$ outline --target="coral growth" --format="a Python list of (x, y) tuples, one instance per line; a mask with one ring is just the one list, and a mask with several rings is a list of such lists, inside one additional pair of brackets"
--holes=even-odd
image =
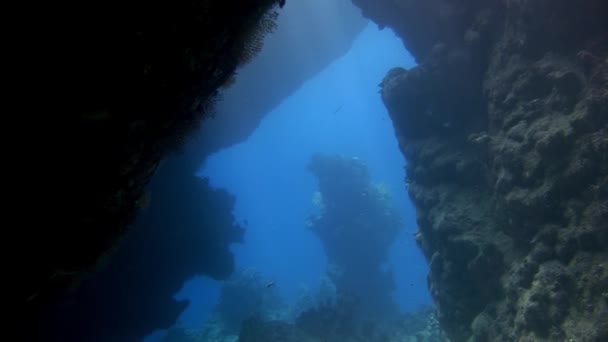
[(309, 169), (318, 179), (320, 189), (317, 202), (322, 203), (322, 210), (310, 218), (308, 224), (310, 229), (320, 238), (328, 258), (328, 277), (336, 287), (337, 291), (357, 297), (360, 302), (357, 308), (363, 316), (379, 318), (396, 314), (397, 310), (390, 296), (394, 286), (391, 271), (381, 271), (381, 265), (386, 261), (389, 248), (402, 226), (401, 217), (392, 204), (385, 188), (371, 182), (369, 175), (364, 163), (360, 159), (318, 154), (314, 156), (309, 164)]
[(259, 342), (272, 341), (295, 342), (309, 341), (314, 342), (333, 341), (356, 342), (443, 342), (447, 341), (443, 335), (431, 310), (422, 309), (418, 312), (409, 314), (392, 322), (359, 321), (355, 318), (357, 302), (353, 297), (345, 297), (339, 296), (335, 303), (326, 303), (304, 312), (292, 323), (254, 319), (245, 322), (240, 335), (240, 341)]
[(313, 294), (307, 290), (303, 291), (300, 300), (290, 307), (282, 306), (259, 275), (253, 272), (243, 272), (224, 284), (219, 302), (211, 320), (199, 331), (188, 331), (175, 326), (171, 336), (197, 337), (194, 341), (216, 341), (227, 342), (236, 340), (235, 329), (240, 327), (238, 341), (251, 342), (282, 341), (288, 342), (315, 341), (375, 342), (406, 341), (445, 342), (432, 309), (401, 315), (391, 296), (393, 286), (392, 273), (383, 271), (381, 265), (386, 261), (388, 249), (401, 227), (400, 216), (392, 204), (389, 191), (384, 185), (372, 182), (363, 162), (359, 159), (318, 154), (314, 156), (309, 165), (309, 169), (319, 180), (319, 191), (313, 195), (313, 201), (320, 210), (309, 219), (309, 229), (319, 236), (326, 250), (329, 261), (326, 274), (317, 293)]
[(243, 323), (249, 320), (273, 320), (284, 319), (288, 311), (286, 306), (279, 295), (278, 290), (275, 286), (267, 286), (271, 282), (260, 273), (252, 269), (237, 271), (223, 283), (218, 300), (207, 322), (199, 329), (187, 329), (179, 325), (173, 326), (163, 338), (163, 342), (202, 341), (233, 342), (238, 341), (239, 331), (244, 327)]
[(408, 191), (416, 207), (419, 230), (417, 240), (430, 263), (429, 283), (441, 324), (453, 341), (548, 341), (567, 340), (601, 341), (608, 338), (605, 321), (607, 305), (600, 288), (605, 287), (608, 239), (606, 215), (608, 164), (605, 149), (608, 105), (608, 28), (605, 24), (608, 5), (605, 1), (590, 0), (575, 4), (567, 1), (470, 1), (459, 4), (446, 0), (422, 1), (355, 0), (365, 14), (380, 24), (393, 27), (420, 64), (408, 70), (396, 68), (388, 72), (381, 85), (382, 97), (390, 113), (401, 149), (407, 159)]
[(281, 318), (282, 314), (281, 310), (283, 306), (276, 287), (274, 286), (268, 287), (269, 280), (264, 279), (260, 273), (253, 270), (245, 270), (235, 274), (223, 284), (218, 301), (218, 303), (214, 310), (214, 314), (218, 316), (217, 319), (223, 322), (225, 329), (237, 335), (243, 321), (254, 316), (264, 319)]
[(352, 334), (352, 330), (356, 327), (356, 308), (358, 304), (356, 298), (343, 295), (339, 295), (334, 303), (326, 302), (302, 312), (295, 321), (295, 325), (300, 332), (305, 335), (318, 340), (339, 340), (345, 336)]

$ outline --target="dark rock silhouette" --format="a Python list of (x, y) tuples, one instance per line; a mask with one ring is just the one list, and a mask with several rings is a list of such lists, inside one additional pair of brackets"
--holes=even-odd
[[(266, 37), (263, 49), (247, 67), (237, 70), (235, 82), (222, 92), (223, 101), (219, 102), (216, 108), (216, 115), (202, 126), (201, 142), (204, 146), (205, 154), (212, 152), (243, 141), (251, 134), (265, 115), (309, 79), (334, 60), (346, 53), (359, 32), (364, 29), (368, 21), (361, 17), (360, 11), (347, 0), (312, 0), (308, 1), (293, 1), (287, 4), (277, 19), (277, 30)], [(262, 85), (259, 80), (264, 80)]]
[(235, 223), (231, 212), (235, 199), (224, 191), (211, 189), (207, 181), (194, 175), (199, 155), (193, 151), (188, 151), (181, 156), (165, 161), (149, 186), (150, 202), (137, 219), (129, 234), (116, 246), (116, 251), (105, 260), (98, 271), (84, 278), (76, 289), (60, 298), (56, 303), (37, 313), (35, 322), (24, 330), (31, 341), (138, 341), (155, 330), (170, 327), (189, 303), (176, 301), (173, 297), (181, 288), (184, 281), (198, 274), (204, 274), (217, 279), (226, 279), (233, 270), (233, 258), (228, 245), (242, 240), (243, 229)]
[[(117, 244), (126, 234), (138, 211), (139, 203), (145, 202), (145, 187), (161, 161), (180, 148), (211, 110), (216, 99), (217, 89), (230, 78), (238, 64), (255, 53), (257, 44), (272, 27), (269, 12), (278, 3), (274, 0), (224, 1), (195, 0), (159, 5), (141, 1), (92, 3), (83, 4), (73, 9), (59, 9), (52, 16), (52, 25), (43, 19), (31, 26), (43, 35), (49, 34), (60, 48), (37, 52), (41, 63), (32, 62), (25, 68), (37, 76), (28, 83), (28, 98), (32, 98), (33, 89), (44, 89), (36, 101), (45, 104), (44, 115), (26, 115), (33, 140), (23, 154), (43, 156), (34, 163), (20, 163), (22, 169), (40, 170), (38, 163), (47, 166), (44, 177), (27, 173), (27, 186), (21, 193), (41, 193), (34, 208), (31, 200), (17, 200), (23, 207), (21, 225), (13, 239), (19, 263), (15, 276), (19, 321), (27, 321), (29, 316), (53, 302), (71, 287), (77, 287), (82, 277), (95, 270), (102, 257), (115, 249)], [(36, 74), (38, 67), (45, 69)]]
[[(72, 339), (90, 340), (107, 338), (113, 330), (112, 340), (135, 339), (155, 329), (170, 326), (187, 303), (177, 303), (171, 298), (183, 282), (198, 273), (225, 279), (233, 269), (228, 245), (240, 239), (240, 230), (225, 224), (212, 225), (206, 218), (230, 214), (231, 205), (222, 192), (210, 192), (207, 184), (193, 176), (205, 156), (248, 135), (270, 106), (346, 48), (365, 21), (353, 15), (344, 18), (348, 32), (333, 41), (339, 44), (281, 85), (281, 92), (258, 92), (256, 98), (261, 104), (254, 110), (243, 112), (228, 139), (223, 139), (217, 130), (200, 130), (200, 123), (212, 117), (222, 90), (234, 83), (236, 67), (242, 66), (260, 52), (265, 35), (275, 29), (279, 7), (286, 2), (273, 0), (229, 1), (222, 2), (199, 0), (191, 2), (178, 1), (162, 6), (135, 1), (124, 3), (83, 4), (81, 15), (72, 15), (73, 9), (53, 16), (53, 20), (79, 29), (56, 35), (67, 43), (40, 59), (46, 69), (59, 71), (49, 79), (54, 83), (45, 87), (43, 99), (49, 113), (67, 113), (66, 117), (53, 114), (38, 127), (28, 124), (36, 141), (36, 155), (49, 156), (42, 164), (53, 165), (45, 171), (45, 177), (29, 175), (28, 190), (21, 193), (39, 193), (40, 211), (32, 216), (30, 205), (22, 216), (23, 229), (18, 229), (15, 239), (19, 263), (15, 277), (21, 331), (44, 334), (42, 330), (57, 324), (48, 335), (67, 336), (67, 326), (78, 327)], [(73, 31), (93, 42), (110, 41), (118, 45), (83, 48)], [(195, 212), (217, 211), (196, 222)], [(187, 146), (193, 136), (216, 134), (218, 138), (203, 137)], [(150, 285), (144, 290), (136, 291), (137, 281)], [(175, 246), (180, 238), (190, 238), (179, 247)], [(169, 48), (177, 42), (190, 48)], [(145, 206), (143, 217), (135, 219)]]
[(328, 259), (328, 277), (335, 285), (338, 292), (355, 297), (359, 301), (357, 308), (362, 316), (377, 319), (388, 318), (397, 314), (398, 310), (391, 296), (394, 286), (392, 271), (382, 269), (383, 263), (387, 261), (388, 251), (402, 226), (401, 217), (392, 204), (388, 190), (372, 182), (365, 165), (360, 159), (316, 154), (310, 162), (308, 168), (317, 177), (319, 185), (318, 200), (320, 207), (320, 213), (310, 218), (308, 226), (321, 240)]

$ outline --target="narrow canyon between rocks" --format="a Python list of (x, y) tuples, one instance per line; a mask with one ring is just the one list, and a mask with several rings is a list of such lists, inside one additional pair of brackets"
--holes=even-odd
[(19, 141), (19, 183), (15, 220), (6, 241), (12, 261), (7, 277), (18, 296), (16, 340), (76, 342), (485, 342), (608, 342), (608, 2), (601, 0), (199, 0), (156, 3), (136, 1), (85, 3), (32, 23), (31, 29), (57, 42), (52, 49), (26, 48), (22, 78), (17, 90), (34, 113), (19, 116), (17, 127), (30, 131)]

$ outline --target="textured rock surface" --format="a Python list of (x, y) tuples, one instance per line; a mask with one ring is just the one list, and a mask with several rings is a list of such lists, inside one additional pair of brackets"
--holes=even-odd
[(355, 319), (356, 303), (351, 299), (343, 298), (332, 304), (321, 305), (303, 312), (292, 324), (280, 321), (271, 321), (254, 318), (244, 322), (238, 341), (247, 342), (280, 341), (289, 342), (297, 342), (308, 341), (312, 342), (333, 341), (356, 342), (362, 341), (371, 342), (442, 342), (447, 341), (440, 330), (439, 325), (431, 310), (421, 310), (415, 313), (411, 313), (390, 323), (384, 322), (360, 322)]
[(332, 304), (326, 303), (304, 311), (294, 320), (271, 319), (258, 316), (254, 316), (244, 321), (238, 335), (228, 334), (222, 322), (214, 319), (207, 322), (203, 330), (186, 328), (177, 326), (170, 329), (168, 334), (161, 340), (165, 342), (313, 342), (337, 341), (352, 342), (447, 342), (442, 332), (431, 308), (420, 310), (416, 312), (407, 314), (395, 321), (387, 324), (378, 324), (371, 322), (355, 323), (353, 319), (354, 302), (346, 300), (339, 300)]
[(401, 216), (393, 205), (390, 195), (385, 188), (372, 182), (365, 163), (358, 159), (341, 156), (319, 154), (313, 156), (307, 168), (318, 180), (319, 190), (315, 199), (319, 208), (319, 213), (311, 216), (307, 226), (320, 239), (328, 259), (327, 276), (335, 286), (337, 293), (355, 297), (358, 302), (356, 316), (375, 320), (392, 319), (398, 314), (398, 308), (391, 296), (394, 289), (394, 282), (392, 270), (382, 270), (382, 264), (386, 262), (391, 244), (396, 238), (402, 225)]
[(608, 5), (605, 1), (589, 0), (574, 3), (566, 1), (378, 1), (354, 0), (372, 20), (395, 29), (420, 64), (411, 70), (392, 69), (382, 83), (382, 97), (391, 115), (401, 148), (409, 163), (407, 169), (409, 193), (416, 206), (419, 229), (416, 239), (430, 262), (429, 285), (437, 306), (439, 320), (452, 341), (603, 341), (608, 339), (608, 250)]

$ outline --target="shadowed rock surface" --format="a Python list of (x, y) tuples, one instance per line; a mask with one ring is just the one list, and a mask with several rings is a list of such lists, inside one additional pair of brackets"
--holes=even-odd
[(84, 277), (75, 289), (62, 296), (53, 304), (38, 312), (33, 323), (25, 330), (30, 341), (138, 341), (155, 330), (170, 327), (187, 305), (186, 301), (176, 301), (173, 297), (180, 289), (186, 280), (198, 274), (205, 274), (216, 279), (225, 279), (233, 270), (233, 258), (229, 248), (230, 244), (242, 241), (243, 229), (235, 223), (232, 213), (234, 198), (225, 191), (212, 189), (206, 180), (198, 178), (194, 174), (197, 168), (198, 154), (189, 152), (165, 161), (148, 187), (149, 202), (122, 241), (117, 244), (113, 253), (107, 256), (96, 272)]
[(604, 1), (590, 0), (574, 3), (565, 1), (382, 1), (354, 0), (373, 21), (395, 29), (420, 64), (409, 70), (397, 68), (390, 71), (382, 83), (382, 96), (392, 118), (401, 148), (408, 161), (407, 173), (409, 194), (416, 206), (419, 229), (417, 239), (430, 264), (429, 285), (436, 304), (439, 320), (452, 341), (603, 341), (608, 339), (608, 270), (608, 153), (608, 4)]
[[(199, 123), (210, 113), (217, 96), (217, 89), (229, 79), (237, 66), (246, 63), (258, 52), (262, 38), (274, 29), (279, 3), (273, 0), (228, 1), (222, 3), (202, 0), (191, 2), (179, 1), (161, 6), (142, 2), (90, 4), (81, 6), (79, 16), (71, 10), (52, 17), (64, 27), (77, 27), (78, 35), (71, 31), (56, 36), (68, 43), (50, 51), (33, 68), (43, 65), (49, 68), (38, 77), (54, 81), (52, 85), (40, 83), (44, 90), (37, 102), (45, 102), (46, 117), (30, 127), (36, 151), (29, 151), (45, 166), (44, 177), (27, 174), (29, 181), (23, 194), (40, 193), (36, 202), (21, 200), (28, 205), (12, 242), (19, 263), (15, 274), (19, 328), (35, 340), (53, 340), (55, 331), (65, 341), (137, 339), (157, 327), (169, 326), (185, 306), (171, 299), (184, 281), (198, 272), (222, 279), (232, 271), (232, 257), (227, 246), (242, 234), (230, 222), (205, 229), (205, 222), (187, 222), (189, 211), (202, 204), (217, 209), (212, 220), (229, 217), (232, 205), (226, 194), (212, 191), (193, 175), (202, 158), (199, 151), (183, 151), (182, 157), (169, 162), (148, 193), (145, 189), (162, 160), (179, 150), (199, 127)], [(152, 222), (139, 221), (129, 234), (137, 212), (148, 203), (151, 195), (155, 218)], [(164, 200), (163, 212), (171, 211), (171, 204), (180, 203), (187, 217), (178, 211), (163, 216), (156, 205)], [(82, 37), (99, 45), (85, 47), (73, 41)], [(150, 283), (149, 288), (135, 291), (135, 281)], [(174, 48), (175, 42), (179, 42), (188, 48)], [(50, 25), (47, 34), (59, 28)], [(91, 276), (102, 265), (103, 271)], [(198, 244), (187, 250), (188, 243)], [(109, 41), (117, 46), (102, 44)], [(207, 210), (199, 206), (197, 212)]]
[[(47, 168), (44, 181), (39, 177), (32, 180), (44, 197), (61, 196), (61, 201), (47, 200), (39, 215), (45, 217), (46, 224), (38, 225), (35, 217), (27, 217), (17, 240), (24, 248), (20, 251), (23, 273), (18, 299), (23, 304), (34, 305), (62, 283), (68, 283), (81, 272), (93, 268), (101, 254), (109, 250), (125, 231), (135, 215), (137, 203), (145, 186), (162, 158), (182, 145), (187, 136), (196, 130), (200, 121), (211, 106), (218, 87), (230, 77), (239, 63), (244, 63), (258, 51), (256, 45), (273, 27), (273, 16), (267, 13), (277, 2), (273, 0), (227, 1), (220, 4), (214, 1), (178, 1), (162, 6), (137, 1), (119, 6), (111, 2), (84, 11), (82, 16), (69, 16), (63, 24), (78, 24), (79, 33), (93, 41), (104, 39), (130, 43), (123, 49), (106, 47), (57, 50), (53, 55), (53, 70), (61, 70), (61, 75), (55, 85), (45, 89), (44, 99), (52, 97), (48, 110), (66, 114), (53, 120), (43, 120), (39, 128), (35, 127), (39, 143), (37, 154), (53, 156), (53, 167)], [(181, 41), (192, 48), (170, 48), (163, 44)], [(111, 29), (103, 24), (111, 22)], [(154, 20), (161, 15), (165, 20)]]
[(202, 126), (201, 141), (205, 148), (206, 154), (245, 140), (267, 113), (330, 63), (346, 53), (350, 48), (358, 33), (362, 31), (369, 22), (361, 16), (359, 9), (352, 5), (349, 0), (296, 0), (287, 2), (277, 20), (277, 30), (266, 36), (263, 49), (248, 66), (237, 71), (236, 82), (222, 91), (222, 99), (216, 107), (216, 115)]

